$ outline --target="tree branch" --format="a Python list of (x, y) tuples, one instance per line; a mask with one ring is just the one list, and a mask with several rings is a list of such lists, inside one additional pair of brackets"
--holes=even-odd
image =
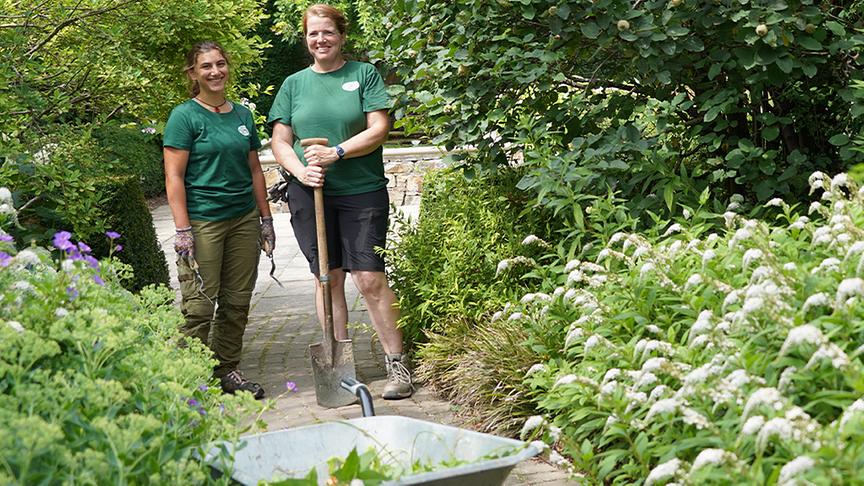
[(134, 0), (127, 0), (116, 5), (95, 10), (90, 10), (79, 16), (67, 19), (59, 24), (44, 38), (36, 45), (31, 48), (23, 57), (27, 57), (30, 58), (63, 30), (68, 27), (80, 21), (90, 17), (101, 15), (108, 12), (120, 9), (132, 3)]

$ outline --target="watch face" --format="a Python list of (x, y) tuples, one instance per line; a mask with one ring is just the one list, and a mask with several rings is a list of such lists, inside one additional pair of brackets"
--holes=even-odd
[(338, 156), (340, 159), (344, 157), (345, 152), (343, 148), (340, 146), (336, 146), (336, 152)]

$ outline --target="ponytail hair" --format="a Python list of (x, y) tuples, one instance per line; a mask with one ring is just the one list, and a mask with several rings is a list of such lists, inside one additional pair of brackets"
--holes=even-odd
[(194, 99), (200, 92), (200, 88), (197, 81), (192, 80), (188, 75), (195, 67), (199, 55), (212, 50), (217, 50), (225, 58), (226, 62), (230, 65), (228, 56), (223, 47), (217, 41), (199, 41), (187, 52), (185, 63), (183, 70), (187, 75), (189, 82), (189, 93)]

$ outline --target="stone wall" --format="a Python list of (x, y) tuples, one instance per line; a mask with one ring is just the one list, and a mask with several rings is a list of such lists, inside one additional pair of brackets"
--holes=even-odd
[[(384, 148), (384, 156), (385, 175), (388, 179), (388, 188), (391, 204), (398, 206), (419, 206), (423, 183), (423, 178), (427, 171), (445, 166), (441, 159), (445, 153), (435, 147), (420, 146), (404, 148)], [(270, 150), (266, 147), (259, 153), (268, 187), (277, 181), (279, 177), (275, 160)], [(287, 205), (281, 203), (272, 205), (274, 211), (288, 212)]]

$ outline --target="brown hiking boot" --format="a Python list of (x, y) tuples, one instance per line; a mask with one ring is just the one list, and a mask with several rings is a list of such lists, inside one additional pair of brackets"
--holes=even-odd
[(264, 396), (264, 389), (257, 383), (252, 382), (246, 379), (239, 370), (235, 370), (223, 376), (220, 380), (223, 392), (230, 394), (233, 394), (238, 391), (246, 391), (252, 394), (255, 399), (262, 399)]
[(394, 400), (408, 398), (413, 394), (414, 390), (411, 373), (407, 365), (407, 357), (403, 354), (389, 354), (385, 356), (385, 363), (388, 377), (388, 381), (382, 394), (382, 398), (388, 400)]

